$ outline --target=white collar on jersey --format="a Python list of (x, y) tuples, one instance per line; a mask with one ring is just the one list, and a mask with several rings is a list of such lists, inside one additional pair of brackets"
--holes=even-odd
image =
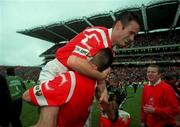
[(161, 79), (158, 80), (158, 81), (152, 84), (150, 81), (148, 84), (150, 86), (154, 86), (158, 85), (161, 81)]
[(111, 40), (112, 30), (112, 28), (111, 28), (107, 30), (109, 31), (108, 32), (110, 40)]

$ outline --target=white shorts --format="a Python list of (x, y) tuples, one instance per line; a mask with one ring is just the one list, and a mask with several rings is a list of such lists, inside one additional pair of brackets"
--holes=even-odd
[(68, 70), (67, 66), (66, 68), (60, 61), (59, 62), (56, 58), (50, 61), (43, 67), (41, 72), (40, 73), (39, 78), (40, 84), (48, 81), (53, 79), (55, 77), (62, 73), (67, 72)]

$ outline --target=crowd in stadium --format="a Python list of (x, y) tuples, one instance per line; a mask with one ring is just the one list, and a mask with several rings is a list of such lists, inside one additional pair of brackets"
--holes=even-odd
[[(108, 79), (111, 82), (109, 83), (113, 85), (117, 86), (116, 85), (125, 83), (126, 84), (132, 85), (133, 82), (135, 82), (139, 84), (140, 85), (141, 85), (145, 82), (147, 81), (146, 72), (146, 68), (148, 67), (131, 67), (126, 66), (122, 67), (113, 67), (112, 70), (111, 74)], [(176, 75), (180, 75), (180, 72), (177, 70), (180, 70), (180, 67), (178, 66), (166, 66), (162, 68), (165, 76), (167, 72), (174, 72), (178, 74)]]
[(167, 32), (158, 33), (160, 32), (151, 34), (147, 35), (149, 36), (140, 35), (136, 37), (135, 42), (133, 46), (134, 47), (142, 47), (151, 46), (155, 46), (168, 45), (177, 44), (177, 43), (180, 39), (179, 35), (177, 34), (179, 33), (177, 30), (177, 33), (171, 33), (170, 35), (169, 31)]

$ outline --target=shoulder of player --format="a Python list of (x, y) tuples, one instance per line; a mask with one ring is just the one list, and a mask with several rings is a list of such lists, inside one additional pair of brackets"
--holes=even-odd
[(161, 83), (164, 89), (169, 90), (167, 89), (171, 90), (170, 89), (173, 91), (174, 91), (172, 87), (170, 85), (163, 81), (161, 81)]

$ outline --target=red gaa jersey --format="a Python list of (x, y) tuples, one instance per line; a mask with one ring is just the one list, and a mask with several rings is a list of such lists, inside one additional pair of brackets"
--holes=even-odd
[(54, 106), (58, 106), (60, 107), (59, 111), (58, 122), (58, 126), (61, 127), (83, 127), (89, 115), (91, 106), (93, 101), (96, 83), (96, 81), (92, 79), (71, 71), (69, 71), (56, 77), (54, 79), (35, 87), (30, 89), (30, 94), (32, 102), (36, 105), (45, 106), (45, 105)]
[(99, 50), (105, 48), (110, 48), (111, 50), (111, 45), (110, 38), (111, 34), (109, 30), (107, 28), (101, 27), (91, 27), (93, 28), (88, 28), (83, 31), (75, 37), (68, 43), (63, 47), (58, 49), (56, 53), (56, 57), (61, 63), (67, 67), (67, 60), (70, 55), (73, 55), (78, 56), (84, 59), (87, 59), (87, 57), (91, 57), (95, 55)]

